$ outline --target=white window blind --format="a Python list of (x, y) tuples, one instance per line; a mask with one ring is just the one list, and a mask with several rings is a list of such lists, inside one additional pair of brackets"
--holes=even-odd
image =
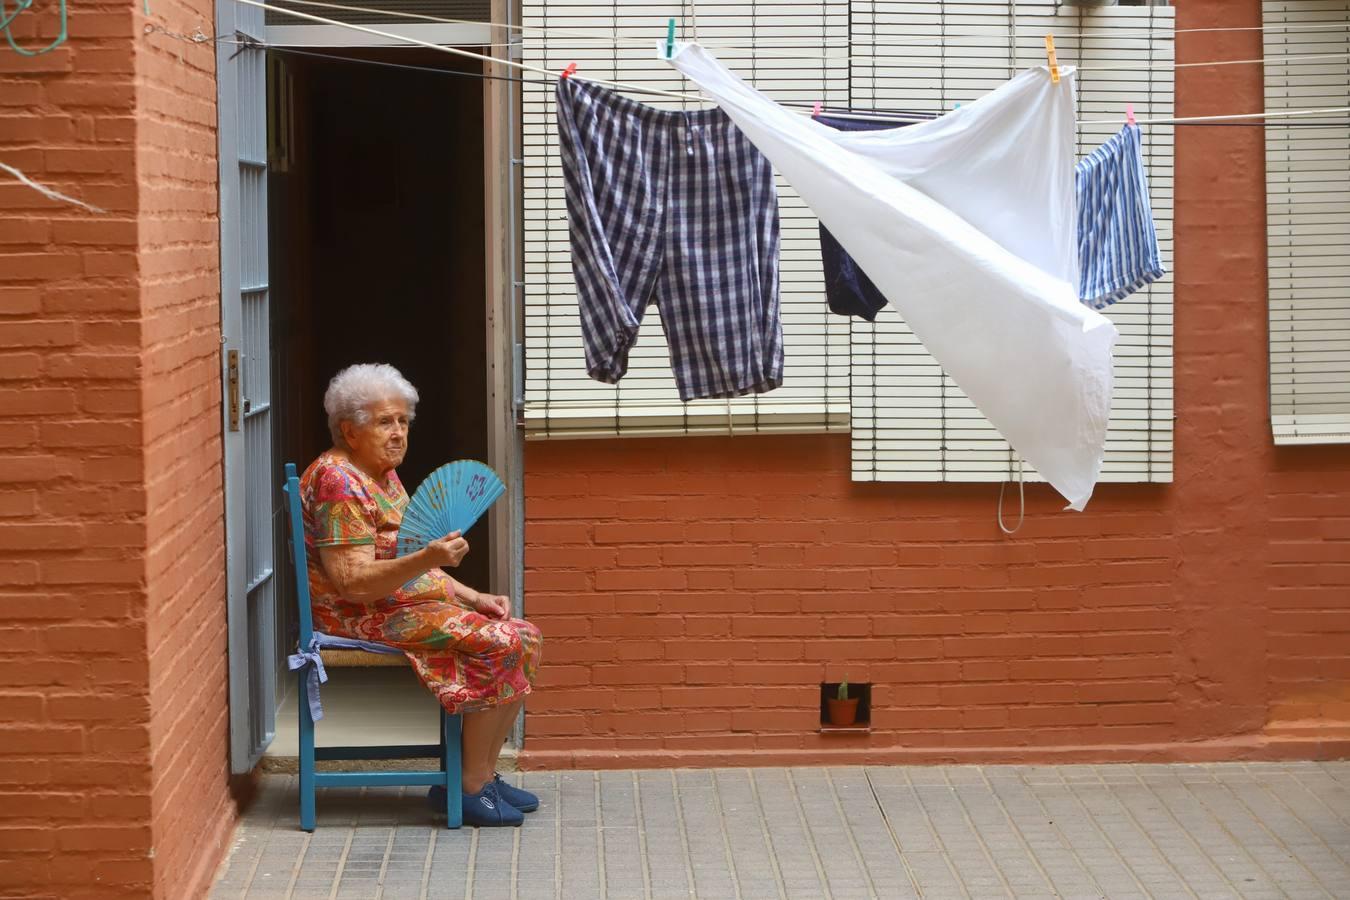
[[(816, 219), (781, 179), (782, 293), (786, 357), (785, 386), (765, 395), (682, 404), (678, 399), (656, 308), (649, 310), (627, 375), (617, 387), (593, 382), (586, 374), (570, 254), (552, 82), (529, 80), (524, 87), (525, 423), (530, 438), (756, 431), (853, 430), (854, 477), (858, 480), (999, 480), (1015, 468), (1007, 446), (888, 308), (876, 326), (831, 314), (824, 299)], [(1080, 74), (1080, 115), (1123, 120), (1124, 103), (1133, 103), (1140, 118), (1172, 113), (1172, 10), (1152, 8), (1055, 12), (1053, 0), (1006, 1), (752, 3), (700, 2), (697, 6), (698, 38), (739, 73), (780, 102), (806, 106), (938, 113), (991, 90), (1023, 67), (1044, 63), (1044, 34), (1055, 33), (1061, 61), (1127, 69)], [(587, 3), (582, 0), (526, 0), (523, 5), (524, 61), (558, 71), (577, 61), (579, 74), (694, 93), (655, 53), (668, 14), (678, 16), (682, 37), (692, 37), (693, 8), (660, 9), (631, 2)], [(1171, 277), (1115, 306), (1109, 313), (1123, 332), (1117, 350), (1117, 385), (1104, 479), (1167, 481), (1171, 475)], [(1146, 127), (1145, 150), (1164, 263), (1171, 262), (1172, 133), (1170, 127)], [(1085, 153), (1119, 129), (1112, 125), (1080, 129), (1080, 147)], [(680, 108), (681, 101), (632, 95), (657, 107)]]
[[(657, 308), (648, 309), (624, 379), (612, 386), (591, 380), (586, 372), (570, 252), (563, 179), (557, 136), (553, 82), (528, 79), (523, 91), (525, 390), (525, 424), (529, 438), (848, 429), (849, 324), (828, 311), (824, 296), (815, 218), (790, 188), (779, 178), (781, 225), (781, 297), (786, 361), (783, 386), (766, 394), (682, 403), (678, 396)], [(847, 106), (849, 73), (847, 54), (849, 7), (847, 2), (771, 3), (755, 0), (706, 0), (697, 4), (698, 39), (778, 102), (807, 105)], [(670, 15), (682, 19), (681, 39), (693, 37), (691, 7), (658, 7), (635, 2), (580, 0), (527, 0), (522, 5), (525, 62), (559, 72), (575, 60), (578, 74), (695, 95), (696, 91), (655, 54)], [(660, 108), (699, 108), (701, 104), (632, 93), (630, 97)], [(836, 48), (827, 60), (821, 45)]]
[[(1279, 444), (1350, 443), (1350, 130), (1344, 113), (1323, 117), (1274, 121), (1266, 130), (1267, 234), (1268, 238), (1270, 409), (1274, 441)], [(1265, 105), (1267, 110), (1350, 107), (1350, 46), (1350, 2), (1335, 0), (1264, 2), (1265, 56), (1272, 57), (1265, 65)], [(1321, 59), (1277, 59), (1303, 56)]]
[[(1109, 125), (1079, 125), (1078, 152), (1082, 157), (1123, 127), (1125, 104), (1133, 104), (1137, 118), (1170, 117), (1173, 111), (1173, 12), (1170, 8), (1060, 9), (1050, 0), (1010, 3), (949, 2), (855, 4), (851, 25), (856, 56), (852, 71), (854, 103), (880, 109), (936, 113), (989, 92), (1015, 72), (1046, 61), (1044, 35), (1053, 33), (1060, 64), (1081, 64), (1077, 85), (1079, 119), (1111, 121)], [(852, 473), (854, 481), (1000, 481), (1015, 477), (1019, 467), (1009, 446), (915, 338), (892, 306), (887, 306), (874, 324), (855, 320), (851, 334)], [(1104, 311), (1121, 330), (1115, 351), (1115, 386), (1102, 481), (1167, 482), (1172, 476), (1172, 289), (1170, 275)], [(1146, 125), (1141, 128), (1150, 192), (1163, 261), (1170, 273), (1172, 256), (1173, 128)]]

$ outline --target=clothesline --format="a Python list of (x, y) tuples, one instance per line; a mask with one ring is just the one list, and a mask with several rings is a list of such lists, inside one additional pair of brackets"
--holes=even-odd
[[(1073, 64), (1079, 72), (1127, 72), (1160, 71), (1217, 66), (1261, 64), (1268, 65), (1286, 65), (1332, 59), (1350, 59), (1350, 51), (1326, 54), (1275, 55), (1257, 58), (1217, 60), (1176, 63), (1145, 63), (1133, 65), (1087, 65)], [(738, 51), (752, 52), (761, 57), (826, 61), (865, 64), (876, 61), (877, 57), (870, 55), (858, 56), (793, 52), (778, 52), (773, 49), (749, 48), (708, 47), (722, 51)], [(1000, 63), (995, 61), (966, 63), (944, 59), (939, 66), (945, 70), (987, 70), (1001, 68)]]
[[(628, 46), (649, 51), (655, 40), (621, 40), (616, 37), (554, 29), (430, 16), (423, 14), (381, 10), (317, 0), (287, 0), (287, 2), (315, 7), (390, 16), (442, 24), (467, 24), (533, 32), (537, 34), (593, 43), (598, 48)], [(1350, 59), (1350, 51), (1324, 54), (1292, 54), (1233, 60), (1213, 60), (1178, 63), (1172, 62), (1147, 63), (1131, 65), (1078, 65), (1078, 71), (1112, 72), (1159, 71), (1225, 65), (1270, 64), (1291, 64), (1332, 59)], [(706, 46), (711, 50), (752, 52), (763, 57), (824, 60), (839, 62), (864, 63), (876, 61), (874, 55), (854, 56), (828, 53), (820, 54), (806, 53), (779, 46), (734, 46), (709, 42)], [(949, 35), (916, 35), (913, 42), (893, 44), (870, 40), (856, 42), (864, 46), (911, 46), (919, 42), (945, 43), (952, 37), (994, 38), (998, 33), (985, 34), (968, 33)], [(986, 70), (998, 67), (987, 63), (963, 63), (943, 60), (942, 67), (946, 69)], [(811, 47), (829, 47), (817, 39), (803, 39), (812, 41)], [(512, 45), (489, 43), (474, 46), (494, 48)], [(1350, 23), (1336, 25), (1340, 30), (1350, 29)], [(774, 36), (773, 41), (793, 40), (786, 37)], [(1110, 33), (1102, 37), (1122, 37), (1120, 33)], [(1021, 35), (1032, 36), (1030, 32), (1023, 31)], [(1009, 32), (1006, 36), (1015, 36), (1017, 32)], [(1068, 40), (1076, 36), (1070, 32)], [(283, 7), (277, 11), (290, 11)]]
[[(558, 77), (558, 73), (538, 66), (503, 58), (486, 55), (458, 48), (445, 46), (403, 35), (399, 35), (362, 25), (342, 22), (256, 0), (235, 0), (237, 3), (318, 23), (360, 32), (464, 58), (498, 64), (528, 72), (542, 74), (552, 78)], [(700, 97), (652, 88), (647, 88), (588, 76), (588, 80), (609, 87), (620, 89), (642, 91), (649, 94), (687, 101), (701, 101)]]
[[(276, 44), (268, 43), (260, 46), (269, 51), (309, 58), (454, 77), (462, 77), (490, 80), (519, 81), (515, 76), (496, 76), (475, 72), (399, 63), (343, 55), (330, 52), (312, 52), (318, 49), (329, 49), (330, 45), (324, 44), (312, 45)], [(1274, 122), (1270, 123), (1239, 121), (1180, 122), (1183, 125), (1231, 125), (1239, 127), (1328, 127), (1328, 123), (1312, 122)], [(896, 114), (877, 110), (869, 118), (887, 121), (900, 121)], [(856, 114), (846, 114), (823, 107), (821, 112), (833, 118), (864, 118)], [(222, 41), (227, 44), (243, 46), (258, 45), (239, 41)], [(1349, 119), (1331, 124), (1339, 125), (1350, 125), (1350, 119)], [(926, 121), (929, 119), (917, 119), (914, 121)]]
[[(1273, 25), (1175, 29), (1160, 25), (1137, 31), (1122, 29), (1101, 29), (1094, 33), (1083, 30), (1067, 33), (1061, 40), (1139, 37), (1156, 38), (1155, 30), (1176, 34), (1262, 31), (1267, 32), (1338, 31), (1350, 30), (1350, 22), (1342, 23), (1277, 24)], [(363, 7), (315, 0), (284, 0), (288, 3), (358, 12), (375, 13), (448, 24), (489, 25), (515, 31), (566, 36), (584, 36), (563, 30), (468, 19), (445, 18), (383, 9), (375, 10)], [(977, 32), (944, 32), (939, 36), (921, 32), (905, 33), (901, 32), (887, 33), (889, 37), (914, 37), (941, 40), (964, 37), (986, 38), (1037, 35), (1032, 30), (992, 30)], [(817, 38), (800, 38), (817, 47), (821, 41)], [(708, 44), (709, 49), (729, 49), (724, 45)], [(696, 14), (696, 3), (692, 11)]]
[[(236, 0), (238, 3), (310, 21), (361, 32), (452, 55), (501, 65), (546, 76), (550, 79), (557, 78), (559, 73), (542, 67), (437, 44), (360, 25), (342, 22), (256, 0)], [(1164, 119), (1138, 119), (1138, 124), (1158, 125), (1262, 118), (1289, 117), (1350, 112), (1350, 107), (1326, 109), (1293, 110), (1196, 117), (1180, 117)], [(585, 75), (587, 80), (607, 87), (644, 93), (689, 102), (708, 102), (701, 96), (674, 92), (648, 86), (597, 78)], [(1103, 125), (1116, 124), (1119, 119), (1100, 121), (1079, 121), (1080, 125)], [(925, 121), (923, 118), (906, 118), (902, 116), (889, 116), (885, 118), (897, 121)], [(799, 107), (786, 107), (801, 114), (809, 114), (810, 110)]]

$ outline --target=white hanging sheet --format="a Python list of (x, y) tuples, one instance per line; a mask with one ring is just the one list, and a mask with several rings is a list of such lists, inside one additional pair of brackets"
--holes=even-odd
[(697, 44), (678, 44), (671, 64), (721, 107), (782, 174), (899, 312), (926, 348), (1019, 454), (1079, 511), (1088, 503), (1100, 471), (1112, 392), (1112, 348), (1118, 333), (1110, 320), (1078, 303), (1074, 171), (1074, 108), (1072, 68), (1062, 67), (1058, 85), (1044, 67), (1026, 71), (991, 93), (935, 120), (889, 131), (841, 132), (786, 110), (748, 85)]

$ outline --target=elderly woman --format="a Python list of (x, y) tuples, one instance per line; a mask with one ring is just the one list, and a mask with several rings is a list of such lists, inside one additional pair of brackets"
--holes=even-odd
[(315, 626), (330, 634), (382, 643), (404, 651), (419, 678), (448, 712), (463, 714), (462, 761), (464, 822), (475, 825), (520, 825), (523, 813), (538, 809), (539, 798), (502, 780), (495, 770), (502, 745), (531, 686), (539, 662), (541, 637), (536, 625), (510, 616), (509, 598), (482, 593), (455, 580), (443, 569), (457, 567), (470, 549), (467, 541), (456, 531), (409, 555), (395, 559), (396, 536), (409, 498), (395, 471), (405, 456), (419, 393), (390, 365), (359, 364), (341, 370), (330, 382), (323, 401), (334, 445), (308, 467), (300, 481)]

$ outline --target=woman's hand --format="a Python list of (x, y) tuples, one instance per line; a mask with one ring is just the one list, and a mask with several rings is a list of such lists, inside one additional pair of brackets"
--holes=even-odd
[(469, 551), (469, 545), (460, 532), (456, 531), (450, 533), (443, 538), (429, 542), (426, 547), (428, 558), (435, 566), (450, 567), (457, 567)]
[(486, 594), (480, 592), (472, 603), (475, 610), (488, 618), (504, 620), (510, 617), (510, 600), (507, 596)]

